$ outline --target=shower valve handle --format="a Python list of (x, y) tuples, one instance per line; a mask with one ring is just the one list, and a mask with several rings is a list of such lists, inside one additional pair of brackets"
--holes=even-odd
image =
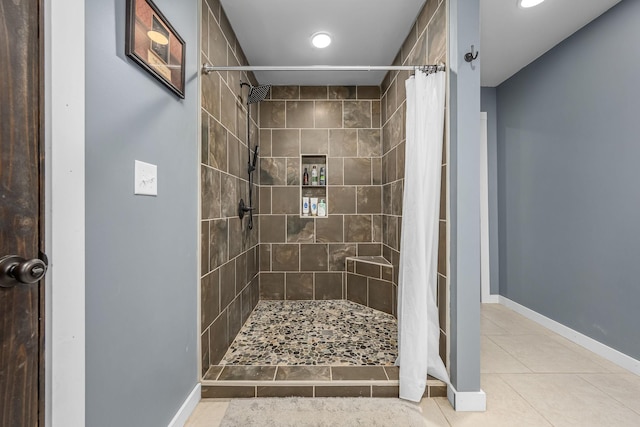
[(240, 219), (244, 219), (243, 218), (246, 212), (249, 212), (254, 210), (254, 208), (250, 206), (246, 206), (244, 200), (242, 199), (241, 198), (238, 207), (238, 215)]

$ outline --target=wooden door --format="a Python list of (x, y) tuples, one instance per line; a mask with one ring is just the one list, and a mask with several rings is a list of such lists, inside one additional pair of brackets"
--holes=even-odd
[[(0, 0), (0, 259), (8, 255), (16, 255), (28, 260), (38, 257), (39, 250), (43, 248), (43, 170), (42, 83), (43, 55), (41, 5), (40, 0)], [(12, 287), (0, 287), (0, 426), (44, 426), (44, 378), (43, 374), (44, 312), (44, 280), (31, 284), (18, 284)]]

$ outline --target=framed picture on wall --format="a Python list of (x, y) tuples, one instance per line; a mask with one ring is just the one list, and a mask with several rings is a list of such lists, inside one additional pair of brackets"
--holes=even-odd
[(184, 41), (157, 7), (151, 0), (127, 0), (126, 38), (125, 47), (126, 55), (131, 58), (139, 65), (160, 81), (181, 98), (185, 97), (184, 91), (185, 83), (185, 45)]

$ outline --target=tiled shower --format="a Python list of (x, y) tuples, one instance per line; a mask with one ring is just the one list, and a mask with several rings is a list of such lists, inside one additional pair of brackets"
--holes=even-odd
[[(382, 190), (380, 116), (380, 96), (378, 87), (325, 87), (273, 86), (271, 97), (260, 104), (261, 175), (260, 180), (260, 261), (261, 299), (342, 299), (347, 297), (345, 270), (347, 257), (361, 255), (382, 255)], [(326, 155), (326, 199), (328, 210), (326, 217), (301, 217), (301, 155)]]
[[(239, 72), (215, 72), (202, 77), (201, 244), (201, 335), (203, 376), (220, 362), (259, 301), (345, 300), (390, 316), (395, 315), (402, 222), (402, 197), (404, 180), (405, 100), (404, 83), (410, 72), (389, 72), (379, 86), (274, 86), (265, 101), (251, 106), (250, 119), (251, 145), (260, 144), (260, 158), (253, 191), (254, 227), (251, 231), (236, 217), (239, 198), (247, 199), (248, 191), (246, 130), (247, 126), (246, 91), (241, 92), (240, 81), (256, 82), (252, 75)], [(446, 0), (428, 0), (397, 55), (393, 65), (433, 64), (446, 61)], [(202, 0), (201, 61), (219, 65), (249, 65), (218, 0)], [(328, 211), (325, 217), (301, 216), (303, 156), (319, 156), (325, 160), (327, 186), (323, 191)], [(446, 364), (447, 285), (446, 268), (446, 156), (442, 162), (442, 192), (438, 273), (438, 301), (441, 329), (440, 352)]]

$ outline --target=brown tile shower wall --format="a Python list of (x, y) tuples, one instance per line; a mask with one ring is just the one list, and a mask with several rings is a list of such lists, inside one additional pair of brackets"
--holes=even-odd
[[(383, 237), (383, 256), (393, 264), (393, 282), (397, 285), (400, 253), (400, 239), (402, 227), (402, 211), (404, 180), (404, 162), (406, 131), (405, 126), (406, 98), (405, 81), (410, 75), (409, 71), (391, 72), (387, 74), (381, 85), (382, 159)], [(447, 27), (446, 16), (447, 0), (427, 0), (423, 8), (396, 57), (392, 65), (418, 65), (447, 63), (446, 53)], [(448, 317), (446, 262), (447, 258), (446, 237), (446, 198), (448, 193), (446, 186), (446, 139), (443, 151), (440, 214), (440, 235), (438, 257), (438, 305), (441, 331), (440, 348), (440, 355), (446, 363), (446, 349), (447, 337), (446, 322)]]
[[(380, 122), (380, 87), (360, 86), (337, 87), (333, 86), (273, 86), (269, 99), (260, 104), (260, 138), (261, 142), (260, 181), (260, 299), (346, 299), (345, 258), (349, 256), (382, 254), (382, 174)], [(324, 217), (301, 217), (301, 197), (300, 188), (302, 155), (327, 155), (327, 200), (328, 215)]]
[[(246, 130), (248, 117), (245, 105), (245, 99), (241, 97), (240, 81), (248, 81), (254, 77), (238, 72), (215, 72), (202, 77), (201, 98), (202, 147), (201, 156), (201, 322), (202, 370), (204, 374), (211, 364), (217, 364), (259, 300), (259, 252), (258, 248), (259, 222), (255, 217), (254, 230), (248, 230), (246, 217), (242, 222), (237, 215), (237, 208), (240, 198), (248, 201), (247, 152), (247, 141)], [(247, 61), (218, 0), (202, 0), (201, 42), (201, 61), (217, 65), (247, 65)], [(251, 108), (251, 146), (258, 142), (257, 108)], [(256, 183), (253, 191), (257, 209), (258, 187)]]

